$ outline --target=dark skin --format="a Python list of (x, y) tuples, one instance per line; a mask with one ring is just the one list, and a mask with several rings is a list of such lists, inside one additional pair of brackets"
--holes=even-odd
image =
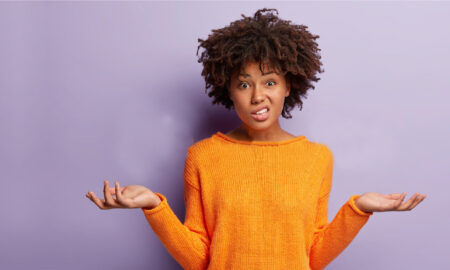
[(113, 188), (109, 186), (109, 181), (105, 180), (103, 189), (104, 199), (99, 198), (90, 190), (85, 196), (90, 199), (99, 209), (104, 210), (112, 209), (117, 208), (144, 208), (151, 209), (159, 205), (161, 201), (160, 198), (149, 189), (144, 186), (138, 185), (132, 185), (121, 187), (118, 181), (115, 182), (115, 187)]
[[(139, 185), (130, 185), (121, 188), (117, 180), (115, 184), (114, 188), (109, 187), (109, 182), (105, 179), (104, 186), (104, 199), (100, 199), (91, 191), (86, 194), (86, 197), (90, 199), (99, 209), (104, 210), (119, 208), (144, 208), (151, 209), (159, 205), (161, 201), (158, 196), (146, 187)], [(368, 192), (361, 195), (355, 202), (358, 208), (365, 212), (405, 211), (409, 211), (415, 208), (419, 203), (425, 199), (426, 195), (420, 195), (419, 193), (415, 193), (412, 197), (405, 202), (406, 192), (401, 194), (399, 193), (384, 194), (373, 192)], [(358, 200), (361, 198), (365, 198), (362, 200)]]
[[(225, 134), (232, 138), (244, 141), (282, 141), (291, 139), (296, 137), (281, 128), (278, 120), (281, 114), (285, 97), (289, 95), (289, 85), (282, 74), (270, 73), (262, 74), (257, 63), (249, 62), (245, 68), (245, 73), (249, 75), (244, 77), (235, 74), (231, 77), (230, 92), (230, 97), (235, 105), (235, 110), (242, 121), (242, 125)], [(117, 180), (114, 187), (110, 187), (108, 181), (104, 181), (104, 199), (100, 199), (91, 191), (85, 195), (89, 199), (102, 210), (118, 208), (144, 208), (151, 209), (158, 206), (162, 200), (153, 192), (144, 186), (138, 185), (132, 185), (121, 187)], [(365, 212), (408, 211), (413, 209), (426, 198), (426, 195), (418, 193), (414, 194), (405, 202), (406, 192), (398, 193), (385, 194), (374, 192), (367, 192), (360, 195), (355, 201), (356, 206), (361, 210)], [(251, 112), (262, 105), (266, 105), (270, 108), (269, 113), (270, 116), (264, 121), (257, 121), (252, 118)]]
[[(250, 141), (250, 138), (249, 140), (248, 136), (241, 126), (240, 126), (224, 134), (234, 139), (239, 140), (246, 141)], [(279, 141), (289, 140), (297, 137), (287, 132), (283, 134), (283, 137), (281, 137), (280, 136)]]
[[(297, 137), (282, 129), (278, 121), (285, 97), (289, 94), (289, 85), (286, 81), (283, 75), (275, 73), (269, 74), (271, 70), (267, 70), (263, 73), (259, 68), (259, 63), (249, 62), (244, 68), (246, 76), (240, 76), (236, 71), (231, 78), (229, 88), (232, 100), (235, 105), (235, 110), (240, 117), (242, 122), (240, 126), (225, 134), (236, 140), (249, 141), (254, 141), (256, 137), (270, 137), (263, 134), (270, 131), (277, 135), (270, 139), (270, 141), (282, 141), (291, 139)], [(374, 192), (365, 192), (355, 202), (356, 206), (360, 209), (365, 212), (400, 211), (410, 211), (426, 198), (425, 194), (416, 193), (407, 201), (403, 202), (407, 193), (397, 193), (385, 194)], [(278, 112), (276, 116), (263, 122), (253, 121), (250, 117), (246, 117), (252, 109), (256, 108), (261, 104), (267, 104), (271, 108), (271, 112)]]

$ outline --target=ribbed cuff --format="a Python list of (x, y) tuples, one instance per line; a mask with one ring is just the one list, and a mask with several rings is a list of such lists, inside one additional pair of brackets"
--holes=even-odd
[(157, 192), (153, 192), (161, 199), (161, 201), (159, 205), (155, 207), (150, 209), (151, 208), (141, 208), (145, 215), (150, 215), (155, 213), (163, 209), (168, 206), (167, 199), (163, 194)]
[(356, 206), (355, 201), (361, 195), (352, 195), (348, 201), (348, 203), (353, 210), (357, 213), (363, 216), (369, 216), (373, 215), (373, 212), (367, 212), (363, 211)]

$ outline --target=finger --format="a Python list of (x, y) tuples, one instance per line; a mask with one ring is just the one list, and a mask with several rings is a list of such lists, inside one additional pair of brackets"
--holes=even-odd
[(415, 199), (411, 205), (408, 210), (412, 210), (420, 201), (421, 197), (419, 193), (417, 193), (417, 195)]
[(86, 196), (93, 202), (101, 209), (103, 210), (108, 209), (110, 209), (105, 205), (105, 201), (98, 198), (97, 198), (93, 192), (88, 192), (88, 194)]
[(405, 192), (403, 192), (401, 198), (402, 202), (406, 197), (407, 193)]
[(399, 206), (400, 207), (404, 200), (406, 196), (406, 192), (402, 192), (404, 193), (401, 193), (399, 198), (395, 200), (397, 201), (394, 202), (394, 206), (393, 208), (397, 210), (398, 210)]
[(412, 209), (414, 208), (421, 202), (425, 199), (425, 195), (419, 195), (413, 204), (410, 208)]
[(402, 193), (390, 193), (392, 194), (388, 194), (388, 197), (391, 199), (399, 199), (402, 195)]
[[(109, 190), (112, 195), (113, 200), (117, 202), (116, 192), (116, 188), (114, 187), (110, 187)], [(120, 188), (120, 191), (123, 192), (123, 189), (125, 188)]]
[(421, 199), (419, 203), (423, 201), (426, 197), (426, 196), (427, 195), (423, 194)]
[[(109, 189), (111, 194), (114, 195), (116, 194), (116, 188), (114, 187), (110, 187)], [(120, 191), (123, 192), (124, 187), (122, 187), (121, 186)]]
[(398, 210), (405, 211), (410, 210), (410, 207), (414, 202), (417, 197), (418, 194), (416, 192), (409, 200), (402, 204)]
[(111, 194), (109, 191), (109, 183), (106, 179), (104, 182), (104, 190), (105, 204), (107, 206), (115, 207), (119, 207), (120, 206), (116, 203)]
[(121, 189), (120, 188), (119, 182), (117, 180), (115, 183), (115, 192), (117, 200), (122, 206), (126, 206), (124, 202), (124, 200)]

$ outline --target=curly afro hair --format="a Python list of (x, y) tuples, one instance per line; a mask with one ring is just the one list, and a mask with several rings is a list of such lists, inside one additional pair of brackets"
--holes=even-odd
[(212, 85), (212, 90), (208, 93), (208, 97), (213, 97), (213, 104), (220, 103), (230, 110), (234, 105), (228, 94), (228, 90), (231, 77), (237, 69), (241, 70), (247, 62), (259, 62), (260, 69), (263, 73), (261, 65), (267, 63), (282, 73), (291, 87), (289, 96), (285, 98), (282, 114), (283, 118), (292, 118), (289, 112), (298, 104), (302, 111), (302, 97), (306, 97), (307, 89), (314, 88), (312, 81), (316, 82), (320, 80), (315, 74), (325, 71), (320, 69), (321, 64), (318, 44), (314, 41), (321, 36), (311, 34), (305, 25), (291, 24), (291, 21), (281, 19), (270, 11), (275, 11), (277, 15), (279, 10), (264, 8), (256, 11), (253, 17), (247, 17), (241, 13), (242, 19), (230, 23), (230, 25), (220, 29), (213, 30), (206, 40), (198, 39), (199, 45), (197, 49), (197, 56), (201, 47), (205, 48), (197, 62), (204, 64), (201, 75), (205, 77), (205, 94)]

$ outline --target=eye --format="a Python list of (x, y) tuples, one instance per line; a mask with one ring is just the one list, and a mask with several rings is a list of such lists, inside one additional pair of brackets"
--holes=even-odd
[(241, 82), (239, 85), (240, 88), (246, 88), (248, 87), (243, 87), (243, 85), (247, 85), (247, 86), (249, 85), (245, 82)]
[[(273, 85), (277, 84), (273, 81), (268, 81), (268, 83), (274, 83), (271, 85)], [(270, 86), (270, 85), (269, 84), (269, 86)]]

